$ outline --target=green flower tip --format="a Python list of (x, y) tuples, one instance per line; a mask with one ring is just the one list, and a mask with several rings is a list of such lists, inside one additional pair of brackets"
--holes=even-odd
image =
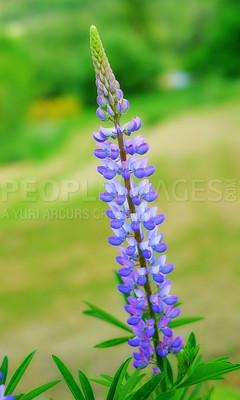
[(92, 25), (90, 27), (90, 35), (96, 33), (97, 33), (97, 29), (96, 26)]

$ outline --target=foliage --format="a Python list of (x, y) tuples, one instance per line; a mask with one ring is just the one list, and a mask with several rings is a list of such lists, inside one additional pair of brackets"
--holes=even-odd
[[(31, 352), (23, 361), (17, 369), (10, 380), (6, 387), (4, 391), (4, 396), (8, 396), (14, 394), (14, 399), (17, 400), (19, 399), (24, 400), (31, 400), (37, 398), (41, 394), (45, 392), (60, 382), (60, 380), (56, 380), (42, 385), (36, 388), (25, 394), (23, 393), (15, 395), (15, 390), (22, 378), (32, 359), (36, 351)], [(6, 355), (3, 360), (2, 364), (0, 368), (0, 384), (5, 385), (8, 375), (8, 358)]]

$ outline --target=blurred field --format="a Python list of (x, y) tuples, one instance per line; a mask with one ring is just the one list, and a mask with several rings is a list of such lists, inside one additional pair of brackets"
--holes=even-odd
[[(55, 353), (63, 357), (73, 368), (82, 367), (92, 375), (98, 374), (104, 360), (104, 369), (107, 373), (130, 353), (126, 345), (118, 348), (113, 359), (111, 350), (93, 350), (93, 345), (117, 332), (98, 321), (93, 321), (82, 315), (85, 300), (95, 303), (125, 318), (113, 275), (115, 250), (107, 245), (107, 237), (110, 230), (103, 212), (103, 206), (98, 199), (98, 188), (102, 185), (95, 171), (97, 164), (92, 155), (93, 145), (91, 138), (92, 123), (75, 132), (57, 154), (41, 162), (27, 162), (1, 167), (2, 180), (17, 179), (20, 183), (27, 179), (36, 179), (39, 183), (44, 179), (55, 179), (61, 185), (64, 180), (79, 180), (81, 189), (66, 202), (63, 190), (58, 201), (21, 201), (21, 183), (17, 192), (10, 195), (7, 204), (1, 203), (1, 247), (0, 251), (1, 269), (1, 353), (8, 353), (14, 364), (35, 347), (39, 350), (36, 372), (43, 378), (56, 375), (53, 366), (49, 365), (50, 354)], [(238, 182), (240, 164), (238, 159), (240, 102), (236, 100), (207, 108), (198, 108), (180, 114), (152, 127), (143, 126), (143, 133), (151, 145), (150, 159), (157, 167), (154, 182), (160, 193), (158, 202), (160, 209), (168, 217), (162, 228), (169, 246), (168, 258), (176, 264), (176, 271), (173, 277), (173, 290), (183, 302), (182, 315), (186, 316), (195, 315), (207, 317), (205, 321), (195, 325), (194, 329), (200, 342), (205, 357), (231, 355), (234, 361), (239, 361), (239, 325), (238, 310), (240, 305), (239, 290), (239, 187), (236, 201), (227, 200), (227, 181)], [(50, 216), (54, 209), (68, 211), (79, 210), (77, 218), (69, 219)], [(223, 198), (216, 201), (218, 194), (209, 189), (210, 180), (220, 181), (215, 186), (222, 194)], [(195, 180), (201, 181), (197, 187), (204, 189), (193, 197), (192, 185)], [(39, 210), (39, 216), (25, 217), (29, 209)], [(176, 193), (173, 189), (177, 180), (184, 180), (184, 184), (179, 184)], [(232, 375), (227, 379), (237, 387), (238, 383)], [(186, 328), (182, 333), (185, 338), (191, 328)], [(31, 376), (31, 382), (39, 379)]]
[[(10, 0), (6, 2), (0, 0), (0, 281), (0, 359), (7, 353), (11, 359), (10, 372), (33, 349), (38, 348), (37, 356), (25, 378), (23, 390), (57, 377), (57, 372), (50, 359), (52, 353), (62, 357), (73, 371), (81, 368), (93, 378), (103, 372), (111, 374), (132, 350), (125, 345), (106, 350), (94, 349), (94, 344), (112, 336), (122, 336), (118, 330), (82, 315), (85, 299), (125, 319), (121, 296), (117, 291), (114, 275), (116, 250), (106, 243), (111, 230), (104, 211), (105, 206), (97, 199), (103, 183), (96, 171), (97, 162), (93, 156), (92, 131), (100, 127), (95, 114), (96, 92), (89, 48), (88, 30), (91, 23), (98, 26), (113, 69), (131, 105), (124, 122), (138, 114), (143, 120), (142, 134), (150, 144), (149, 160), (158, 168), (152, 180), (159, 193), (157, 203), (161, 212), (166, 213), (166, 221), (162, 227), (168, 247), (168, 259), (177, 266), (172, 277), (173, 291), (183, 303), (182, 316), (203, 316), (206, 320), (178, 331), (186, 338), (191, 330), (195, 331), (205, 359), (227, 355), (237, 363), (240, 359), (239, 331), (240, 283), (239, 260), (240, 221), (239, 204), (240, 89), (239, 24), (240, 3), (233, 0), (193, 0), (189, 1), (121, 0), (96, 2), (85, 0)], [(226, 383), (217, 383), (212, 400), (236, 400), (240, 398), (239, 374), (230, 374)], [(54, 399), (71, 399), (65, 388), (59, 385), (53, 392)]]

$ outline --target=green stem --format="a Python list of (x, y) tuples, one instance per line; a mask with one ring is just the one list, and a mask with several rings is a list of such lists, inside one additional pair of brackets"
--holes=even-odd
[[(161, 371), (162, 372), (164, 368), (163, 365), (163, 360), (158, 353), (157, 348), (159, 341), (159, 335), (156, 315), (153, 309), (150, 301), (150, 297), (152, 292), (149, 280), (149, 274), (146, 262), (139, 245), (142, 240), (140, 230), (136, 231), (138, 232), (134, 232), (134, 236), (137, 242), (138, 253), (140, 266), (143, 268), (146, 268), (147, 272), (146, 277), (147, 280), (144, 286), (145, 291), (147, 299), (149, 312), (150, 317), (154, 319), (154, 325), (155, 331), (153, 337), (153, 341), (155, 352), (157, 364)], [(136, 211), (135, 206), (129, 194), (131, 187), (130, 178), (124, 179), (124, 183), (126, 188), (128, 192), (127, 195), (127, 199), (129, 207), (130, 213), (135, 213)], [(119, 135), (121, 136), (117, 136), (120, 153), (121, 162), (127, 161), (127, 155), (123, 139), (123, 134)], [(161, 382), (161, 388), (162, 392), (166, 391), (166, 382), (164, 378)], [(114, 119), (115, 129), (119, 124), (119, 116)]]

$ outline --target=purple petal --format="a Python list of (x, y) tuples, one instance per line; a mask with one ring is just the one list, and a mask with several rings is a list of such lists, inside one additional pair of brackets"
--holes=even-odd
[(135, 247), (134, 246), (130, 246), (126, 248), (126, 253), (128, 256), (132, 256), (135, 252)]
[(142, 318), (135, 316), (133, 316), (127, 319), (127, 323), (130, 325), (137, 325), (141, 319)]
[(155, 328), (152, 326), (153, 327), (148, 327), (146, 330), (146, 334), (148, 338), (152, 337), (153, 336), (155, 332)]
[(155, 227), (156, 226), (154, 220), (148, 220), (150, 221), (145, 221), (143, 224), (145, 228), (149, 230), (153, 230)]
[(140, 118), (138, 117), (135, 118), (136, 124), (136, 130), (139, 130), (141, 128), (142, 122)]
[(144, 286), (147, 281), (147, 278), (144, 276), (139, 276), (137, 280), (137, 281), (140, 286)]
[(130, 106), (129, 102), (127, 101), (129, 100), (123, 99), (122, 102), (122, 112), (124, 112), (124, 113), (128, 111)]
[(142, 251), (142, 256), (143, 254), (144, 258), (149, 259), (151, 258), (151, 254), (152, 255), (150, 250), (146, 249)]
[(122, 133), (121, 127), (118, 125), (117, 126), (116, 132), (119, 137)]
[(137, 206), (141, 204), (141, 200), (142, 201), (140, 196), (139, 195), (135, 195), (137, 196), (132, 197), (132, 201), (136, 206), (137, 204)]
[(106, 210), (106, 214), (108, 218), (115, 219), (115, 216), (113, 212), (111, 211), (113, 210)]
[(103, 95), (97, 97), (97, 102), (99, 106), (106, 106), (108, 103), (106, 99)]
[(118, 285), (118, 290), (122, 293), (127, 294), (131, 293), (132, 289), (126, 285), (122, 284), (120, 285)]
[(110, 222), (110, 226), (114, 229), (118, 229), (122, 227), (124, 223), (124, 221), (116, 219), (114, 219)]
[(114, 236), (108, 238), (108, 242), (112, 245), (117, 246), (123, 243), (124, 239), (120, 237)]
[(167, 244), (165, 243), (160, 243), (158, 244), (153, 246), (153, 248), (156, 252), (161, 253), (167, 250)]
[(151, 175), (155, 172), (156, 169), (155, 166), (147, 166), (145, 169), (145, 177), (147, 177)]
[(182, 345), (182, 338), (180, 336), (176, 337), (173, 341), (172, 340), (171, 347), (176, 347), (176, 348)]
[(108, 103), (107, 106), (107, 112), (109, 116), (112, 116), (114, 113), (112, 109)]
[(114, 170), (112, 170), (105, 168), (102, 174), (103, 175), (105, 179), (109, 180), (113, 179), (116, 175), (116, 171)]
[(143, 369), (145, 367), (142, 361), (138, 360), (140, 361), (134, 360), (133, 363), (134, 368), (138, 369), (141, 365), (142, 367)]
[(106, 121), (108, 118), (108, 116), (105, 111), (103, 111), (101, 107), (99, 107), (96, 112), (97, 117), (101, 120), (104, 121)]
[(135, 118), (134, 120), (133, 118), (127, 126), (127, 131), (133, 132), (135, 131), (137, 127), (137, 122), (136, 124)]
[(106, 150), (100, 149), (95, 149), (94, 152), (94, 154), (97, 158), (102, 159), (106, 158), (108, 156), (108, 152)]
[(131, 274), (132, 270), (132, 269), (124, 267), (124, 268), (119, 269), (118, 272), (120, 276), (129, 276)]
[(174, 308), (169, 314), (170, 319), (171, 318), (175, 318), (180, 314), (181, 310), (179, 307)]
[(135, 149), (133, 145), (128, 145), (130, 146), (127, 146), (126, 150), (128, 154), (133, 155), (135, 153)]
[(170, 295), (168, 296), (165, 298), (164, 297), (164, 302), (168, 305), (172, 305), (176, 303), (178, 300), (178, 298), (179, 297)]
[(162, 332), (164, 336), (171, 337), (173, 336), (173, 332), (171, 328), (167, 327), (166, 327), (162, 329)]
[(105, 172), (106, 167), (102, 166), (98, 166), (97, 169), (98, 172), (103, 175), (104, 170)]
[(100, 193), (99, 197), (102, 201), (107, 202), (111, 202), (113, 200), (115, 196), (114, 195), (110, 193), (104, 192), (105, 193)]
[(124, 195), (118, 195), (115, 200), (118, 205), (121, 205), (125, 202), (126, 198)]
[(122, 172), (122, 176), (125, 180), (129, 179), (129, 178), (131, 174), (129, 170), (127, 169), (123, 169)]
[(161, 267), (161, 271), (163, 274), (167, 274), (173, 271), (174, 267), (174, 265), (172, 264), (166, 264)]
[(154, 219), (156, 225), (161, 224), (165, 219), (165, 215), (163, 214), (159, 214), (155, 216)]
[(158, 349), (158, 353), (160, 357), (164, 358), (167, 354), (167, 351), (164, 349)]
[(159, 283), (163, 283), (164, 281), (164, 276), (161, 274), (153, 274), (152, 276), (155, 282)]
[(117, 104), (116, 111), (118, 114), (121, 113), (122, 109), (121, 104), (118, 100)]
[(111, 159), (114, 160), (116, 160), (117, 159), (119, 155), (119, 152), (120, 151), (116, 150), (111, 149), (109, 154)]
[(133, 347), (135, 347), (139, 346), (140, 339), (137, 337), (130, 339), (128, 342), (129, 345)]
[(136, 152), (137, 154), (142, 155), (146, 154), (149, 149), (149, 144), (147, 143), (142, 143), (141, 145), (137, 147)]
[(131, 227), (134, 232), (137, 232), (140, 228), (140, 226), (138, 222), (136, 221), (135, 221), (131, 223)]
[(140, 179), (144, 177), (145, 175), (145, 169), (143, 168), (138, 168), (140, 169), (136, 169), (134, 172), (134, 175), (138, 178)]
[(123, 93), (121, 89), (116, 89), (115, 97), (118, 101), (119, 100), (123, 97)]
[(142, 195), (142, 198), (148, 202), (150, 202), (154, 201), (157, 197), (157, 195), (158, 197), (157, 192), (153, 191), (155, 192), (152, 192)]

